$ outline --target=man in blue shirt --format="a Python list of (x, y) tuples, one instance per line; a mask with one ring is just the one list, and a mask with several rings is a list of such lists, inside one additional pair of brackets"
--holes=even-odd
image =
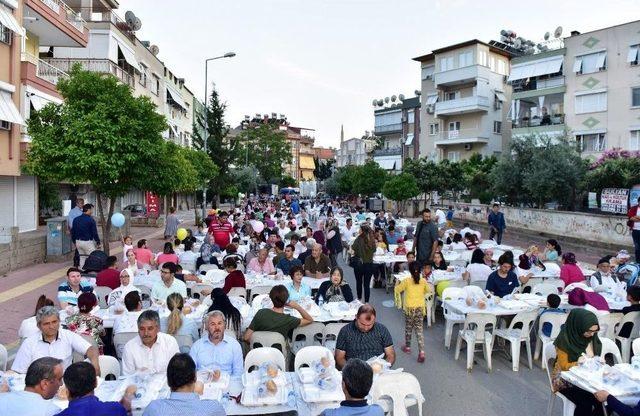
[(102, 402), (94, 395), (94, 391), (97, 386), (95, 369), (90, 363), (84, 362), (77, 362), (68, 367), (64, 373), (64, 383), (68, 391), (69, 399), (69, 403), (68, 408), (59, 413), (58, 416), (82, 416), (86, 415), (99, 416), (127, 416), (127, 412), (131, 410), (131, 402), (129, 397), (123, 397), (120, 402)]
[(198, 370), (214, 370), (218, 369), (232, 376), (241, 376), (243, 373), (243, 356), (242, 347), (236, 339), (225, 335), (226, 323), (226, 317), (221, 311), (215, 310), (207, 314), (205, 321), (208, 337), (201, 338), (192, 345), (189, 353), (195, 362)]
[(87, 256), (100, 247), (100, 239), (97, 230), (97, 226), (95, 221), (92, 216), (93, 205), (89, 204), (85, 204), (82, 209), (83, 213), (78, 217), (74, 219), (72, 226), (71, 235), (73, 243), (75, 244), (80, 256), (79, 268), (83, 268)]
[(167, 367), (167, 381), (171, 391), (169, 398), (165, 399), (158, 399), (151, 402), (144, 412), (142, 416), (225, 416), (226, 412), (217, 400), (201, 399), (195, 391), (197, 376), (195, 363), (189, 354), (179, 353), (172, 357)]
[(285, 275), (289, 274), (291, 267), (296, 266), (303, 266), (300, 260), (294, 257), (295, 247), (292, 245), (287, 245), (284, 249), (284, 257), (282, 257), (276, 265), (277, 268), (281, 270)]
[(31, 363), (28, 368), (25, 379), (25, 387), (24, 391), (16, 390), (4, 393), (0, 393), (0, 415), (41, 416), (51, 416), (60, 412), (60, 409), (49, 400), (54, 397), (62, 383), (64, 369), (62, 360), (51, 357), (42, 357)]
[(499, 204), (494, 203), (491, 211), (488, 216), (488, 223), (490, 228), (490, 232), (489, 239), (494, 239), (495, 236), (497, 244), (501, 244), (503, 233), (506, 228), (506, 225), (503, 213), (499, 211)]
[(368, 405), (366, 398), (371, 388), (373, 381), (373, 372), (370, 366), (365, 362), (354, 357), (347, 362), (342, 371), (342, 387), (346, 400), (342, 401), (339, 408), (325, 410), (320, 414), (323, 416), (350, 416), (354, 415), (363, 416), (384, 416), (383, 408), (376, 404)]
[[(78, 197), (75, 202), (77, 204), (70, 211), (67, 217), (67, 223), (69, 231), (71, 232), (73, 225), (73, 221), (82, 214), (82, 208), (84, 204), (84, 199)], [(73, 261), (74, 267), (78, 267), (80, 260), (80, 256), (77, 248), (75, 248)]]

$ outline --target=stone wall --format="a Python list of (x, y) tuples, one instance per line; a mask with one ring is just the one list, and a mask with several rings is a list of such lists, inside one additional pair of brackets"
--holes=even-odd
[[(603, 245), (609, 245), (631, 247), (632, 243), (630, 232), (626, 224), (627, 218), (624, 216), (604, 215), (592, 213), (571, 212), (512, 207), (502, 207), (501, 209), (505, 216), (507, 228), (514, 228), (540, 234), (561, 236), (565, 238), (588, 241)], [(461, 221), (467, 221), (486, 224), (490, 207), (486, 205), (479, 205), (458, 203), (453, 205), (455, 210), (454, 219)], [(446, 210), (446, 205), (441, 209)]]
[(4, 274), (8, 272), (35, 264), (44, 262), (46, 258), (46, 233), (43, 229), (19, 234), (17, 226), (11, 229), (11, 238), (10, 242), (0, 244), (0, 274)]

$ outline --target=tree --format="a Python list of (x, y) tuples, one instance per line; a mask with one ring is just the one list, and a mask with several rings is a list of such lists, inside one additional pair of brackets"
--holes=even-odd
[(586, 186), (589, 190), (597, 192), (599, 196), (603, 188), (630, 188), (640, 183), (640, 152), (632, 152), (619, 149), (613, 149), (603, 153), (600, 158), (590, 165), (585, 178)]
[(249, 150), (245, 148), (242, 154), (246, 153), (249, 164), (255, 166), (263, 179), (269, 183), (278, 183), (282, 177), (283, 169), (283, 165), (287, 165), (292, 163), (291, 145), (287, 141), (286, 134), (275, 126), (269, 123), (266, 123), (243, 130), (238, 139), (243, 146), (248, 146)]
[(379, 166), (375, 161), (367, 161), (364, 165), (356, 166), (353, 173), (351, 194), (359, 194), (363, 196), (371, 196), (381, 192), (388, 175), (386, 171)]
[[(211, 194), (215, 201), (216, 206), (219, 205), (221, 195), (228, 193), (226, 188), (230, 185), (230, 170), (232, 166), (236, 166), (244, 153), (241, 152), (242, 146), (239, 140), (231, 138), (225, 120), (226, 103), (221, 102), (217, 91), (214, 89), (211, 94), (206, 111), (207, 122), (206, 127), (207, 135), (206, 133), (207, 142), (206, 151), (210, 158), (218, 169), (218, 175), (213, 178), (210, 183)], [(205, 150), (203, 133), (205, 130), (205, 114), (201, 113), (196, 113), (193, 129), (193, 145), (196, 150)]]
[(513, 205), (521, 203), (531, 205), (531, 199), (524, 185), (524, 180), (526, 172), (530, 170), (529, 166), (534, 159), (537, 151), (535, 141), (536, 140), (518, 139), (513, 138), (511, 143), (509, 152), (503, 155), (494, 166), (489, 176), (491, 182), (494, 195)]
[(425, 204), (429, 199), (432, 192), (436, 191), (441, 194), (446, 190), (445, 178), (443, 176), (443, 170), (439, 164), (425, 158), (415, 160), (407, 159), (403, 167), (403, 172), (407, 173), (414, 177), (419, 189), (424, 195)]
[(402, 173), (395, 176), (391, 176), (386, 182), (383, 187), (383, 194), (388, 198), (398, 203), (398, 212), (401, 213), (404, 211), (404, 205), (406, 200), (416, 197), (420, 192), (417, 183), (413, 176), (407, 173)]
[(495, 156), (484, 157), (478, 153), (474, 153), (471, 157), (460, 162), (459, 167), (464, 176), (463, 182), (465, 183), (468, 193), (469, 199), (477, 198), (482, 203), (490, 203), (492, 198), (492, 186), (489, 175), (498, 160)]
[(288, 175), (284, 175), (280, 180), (279, 184), (280, 188), (292, 187), (296, 187), (298, 185), (297, 184), (296, 180), (292, 177)]
[[(157, 192), (167, 188), (166, 175), (157, 177), (150, 173), (154, 167), (167, 165), (166, 143), (161, 134), (167, 128), (166, 119), (155, 111), (155, 106), (146, 96), (133, 97), (130, 87), (118, 82), (114, 76), (84, 71), (77, 64), (70, 72), (70, 77), (59, 81), (57, 87), (64, 99), (61, 105), (49, 104), (40, 111), (32, 113), (28, 123), (28, 131), (32, 139), (25, 166), (26, 171), (47, 181), (78, 183), (90, 183), (96, 192), (99, 218), (102, 224), (103, 238), (108, 241), (111, 225), (109, 219), (113, 213), (116, 199), (133, 189)], [(104, 198), (109, 203), (105, 217)], [(109, 254), (109, 243), (104, 243), (104, 250)]]
[(328, 179), (332, 176), (333, 172), (333, 167), (335, 163), (335, 159), (329, 159), (325, 161), (321, 161), (316, 157), (314, 157), (314, 162), (315, 166), (314, 173), (315, 178), (320, 181), (324, 181)]
[(240, 192), (247, 193), (245, 194), (251, 193), (258, 194), (258, 186), (262, 179), (261, 179), (259, 174), (256, 168), (252, 166), (245, 167), (234, 169), (230, 172), (231, 174), (232, 182), (238, 190)]

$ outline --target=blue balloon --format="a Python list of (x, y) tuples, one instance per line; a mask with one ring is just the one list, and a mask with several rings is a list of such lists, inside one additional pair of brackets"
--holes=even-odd
[(123, 226), (125, 222), (125, 218), (123, 214), (121, 213), (114, 213), (111, 218), (111, 222), (113, 226), (119, 228)]

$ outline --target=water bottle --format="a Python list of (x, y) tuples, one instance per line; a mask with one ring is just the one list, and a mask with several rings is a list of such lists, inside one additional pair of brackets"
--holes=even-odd
[(257, 386), (257, 390), (256, 391), (257, 397), (262, 398), (266, 397), (267, 395), (267, 390), (266, 383), (261, 383), (261, 384)]
[(336, 381), (331, 378), (320, 378), (317, 382), (317, 386), (322, 390), (334, 390), (337, 386), (337, 385)]
[(320, 296), (319, 299), (318, 306), (321, 307), (323, 306), (324, 302), (324, 297)]
[(291, 408), (296, 408), (296, 404), (297, 400), (296, 393), (292, 390), (291, 389), (288, 393), (287, 398), (287, 405)]

